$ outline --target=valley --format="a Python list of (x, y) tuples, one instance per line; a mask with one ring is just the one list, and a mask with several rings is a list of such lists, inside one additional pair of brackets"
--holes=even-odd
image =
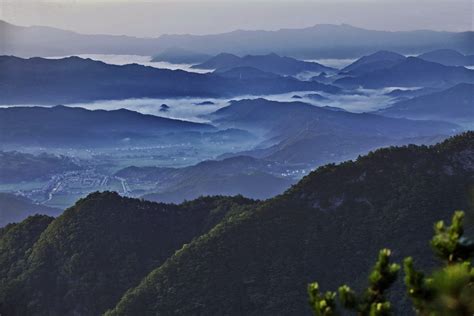
[[(240, 57), (230, 54), (220, 54), (201, 64), (168, 64), (168, 70), (162, 70), (163, 55), (156, 64), (151, 58), (127, 55), (82, 55), (78, 57), (43, 59), (3, 59), (3, 63), (30, 64), (38, 71), (45, 67), (64, 65), (80, 76), (88, 76), (83, 68), (114, 74), (137, 72), (147, 76), (168, 77), (207, 76), (197, 80), (224, 81), (235, 80), (259, 86), (262, 82), (281, 80), (304, 88), (300, 91), (284, 85), (283, 93), (261, 90), (247, 90), (250, 94), (237, 94), (230, 97), (194, 94), (178, 95), (150, 99), (141, 87), (138, 92), (130, 85), (128, 95), (141, 94), (141, 98), (130, 98), (126, 95), (114, 100), (101, 100), (104, 96), (97, 95), (87, 102), (67, 102), (59, 106), (30, 91), (36, 104), (1, 104), (0, 116), (3, 126), (1, 151), (11, 152), (21, 144), (24, 153), (62, 155), (78, 162), (80, 167), (14, 181), (3, 179), (0, 184), (1, 191), (22, 195), (38, 203), (63, 209), (72, 205), (77, 199), (95, 191), (116, 191), (125, 196), (143, 197), (177, 203), (203, 195), (229, 195), (242, 194), (254, 198), (267, 198), (280, 193), (320, 165), (354, 159), (359, 155), (384, 146), (409, 144), (433, 144), (471, 127), (472, 117), (470, 104), (473, 98), (471, 86), (465, 82), (453, 87), (454, 82), (444, 87), (435, 82), (415, 85), (402, 83), (399, 71), (408, 61), (442, 76), (440, 69), (453, 69), (453, 81), (472, 77), (471, 70), (427, 62), (387, 51), (380, 51), (354, 61), (340, 70), (313, 62), (306, 62), (274, 54)], [(411, 103), (426, 106), (441, 98), (458, 102), (459, 114), (448, 116), (441, 102), (438, 113), (431, 111), (431, 115), (402, 113), (400, 109)], [(372, 80), (369, 76), (381, 76), (395, 80), (374, 88), (352, 87), (348, 80)], [(46, 128), (41, 128), (33, 138), (21, 136), (21, 129), (37, 129), (37, 124), (31, 121), (25, 125), (24, 116), (43, 117)], [(207, 161), (223, 166), (213, 177), (222, 179), (223, 183), (210, 185), (209, 170), (202, 168)], [(237, 159), (247, 159), (242, 170), (233, 168)], [(140, 176), (149, 172), (152, 167), (160, 171), (153, 177)], [(132, 175), (118, 176), (128, 168), (137, 168)], [(312, 72), (318, 75), (302, 79), (301, 74)], [(267, 189), (249, 189), (252, 182)], [(406, 118), (410, 119), (430, 121), (409, 122)], [(182, 51), (182, 59), (191, 53)], [(237, 72), (237, 79), (228, 71)]]

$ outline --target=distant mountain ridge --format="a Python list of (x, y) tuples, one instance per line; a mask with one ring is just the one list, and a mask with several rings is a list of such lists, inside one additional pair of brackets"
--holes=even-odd
[(250, 99), (231, 102), (229, 106), (220, 109), (208, 116), (216, 126), (220, 125), (245, 129), (265, 135), (267, 141), (256, 149), (237, 154), (244, 155), (290, 164), (310, 165), (314, 166), (336, 161), (351, 159), (370, 150), (383, 146), (416, 142), (423, 139), (434, 137), (434, 139), (455, 133), (460, 127), (451, 123), (428, 121), (412, 121), (404, 119), (394, 120), (390, 118), (366, 113), (358, 114), (341, 111), (337, 111), (300, 102), (279, 102), (262, 99)]
[(416, 119), (427, 119), (442, 120), (458, 122), (463, 122), (474, 126), (474, 84), (463, 83), (442, 91), (419, 96), (404, 101), (398, 102), (387, 108), (376, 112), (386, 116), (396, 117), (400, 117)]
[[(0, 47), (0, 55), (13, 55), (21, 57), (37, 57), (64, 56), (78, 54), (130, 54), (150, 56), (154, 55), (160, 49), (155, 39), (139, 38), (128, 36), (106, 35), (89, 35), (61, 29), (43, 26), (19, 26), (0, 20), (0, 39), (2, 43)], [(48, 46), (43, 44), (48, 42)]]
[(418, 56), (418, 58), (425, 60), (442, 64), (450, 66), (474, 66), (474, 55), (464, 55), (457, 51), (450, 49), (441, 49), (433, 51), (424, 53)]
[[(331, 131), (344, 134), (384, 135), (394, 137), (415, 136), (418, 130), (428, 134), (435, 132), (447, 131), (457, 127), (453, 124), (434, 122), (415, 122), (407, 120), (394, 120), (390, 118), (364, 113), (359, 114), (346, 112), (338, 112), (297, 101), (289, 102), (279, 102), (259, 98), (257, 99), (245, 99), (231, 102), (229, 106), (221, 108), (208, 116), (214, 124), (253, 130), (263, 130), (273, 136), (299, 133), (305, 129), (317, 130), (323, 132)], [(405, 124), (404, 128), (400, 128), (400, 124)]]
[(447, 66), (413, 57), (409, 57), (395, 64), (390, 67), (379, 69), (351, 77), (342, 78), (335, 81), (334, 84), (342, 87), (353, 88), (362, 87), (372, 89), (387, 87), (421, 87), (446, 88), (461, 83), (474, 83), (474, 70), (470, 70), (462, 67)]
[(337, 93), (341, 90), (337, 87), (314, 82), (305, 82), (290, 78), (277, 77), (273, 78), (250, 78), (252, 81), (221, 77), (210, 74), (200, 74), (187, 72), (180, 70), (159, 69), (135, 64), (120, 66), (107, 64), (102, 62), (74, 57), (53, 60), (40, 58), (25, 59), (9, 56), (0, 56), (0, 66), (2, 70), (0, 77), (0, 90), (0, 98), (4, 104), (52, 104), (86, 102), (97, 100), (113, 100), (131, 98), (196, 97), (226, 97), (240, 95), (256, 95), (280, 93), (295, 91), (323, 91), (331, 93)]
[(0, 139), (4, 144), (43, 145), (41, 146), (54, 145), (82, 146), (86, 144), (91, 145), (104, 145), (115, 146), (124, 140), (137, 141), (153, 137), (164, 136), (169, 133), (194, 131), (201, 132), (212, 131), (216, 129), (212, 125), (177, 120), (142, 114), (125, 109), (108, 111), (102, 110), (89, 110), (80, 108), (61, 106), (53, 107), (18, 107), (0, 108)]
[(192, 66), (192, 68), (205, 69), (211, 69), (218, 73), (226, 72), (234, 68), (251, 67), (265, 72), (274, 73), (280, 75), (296, 75), (302, 72), (323, 72), (334, 71), (334, 68), (328, 67), (315, 62), (307, 62), (288, 57), (282, 57), (274, 53), (263, 55), (247, 55), (243, 57), (239, 57), (235, 55), (222, 53), (216, 56), (203, 63)]
[[(177, 47), (181, 49), (212, 55), (227, 52), (239, 55), (276, 53), (281, 55), (304, 59), (329, 58), (356, 58), (380, 50), (394, 50), (403, 54), (418, 54), (437, 49), (448, 48), (454, 49), (466, 54), (474, 54), (473, 32), (463, 32), (459, 33), (428, 31), (413, 31), (395, 32), (368, 30), (347, 25), (329, 25), (325, 24), (299, 29), (283, 29), (276, 31), (244, 31), (240, 30), (221, 34), (207, 35), (164, 35), (157, 38), (138, 38), (126, 36), (94, 35), (85, 35), (53, 28), (36, 26), (30, 27), (17, 26), (0, 21), (0, 38), (2, 43), (0, 54), (28, 57), (37, 56), (61, 56), (77, 54), (125, 54), (153, 56), (167, 49)], [(47, 46), (43, 45), (47, 41)]]

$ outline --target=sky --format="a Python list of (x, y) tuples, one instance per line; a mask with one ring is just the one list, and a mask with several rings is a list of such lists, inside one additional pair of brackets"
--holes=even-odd
[(0, 19), (18, 25), (39, 25), (55, 27), (90, 34), (104, 34), (127, 35), (142, 37), (154, 37), (164, 34), (211, 34), (232, 31), (237, 29), (256, 30), (254, 29), (273, 30), (284, 28), (301, 28), (323, 23), (338, 24), (345, 23), (365, 28), (381, 30), (404, 30), (425, 29), (455, 31), (473, 30), (473, 0), (294, 0), (151, 0), (146, 2), (127, 0), (118, 1), (110, 0), (57, 0), (53, 1), (33, 0), (0, 0)]

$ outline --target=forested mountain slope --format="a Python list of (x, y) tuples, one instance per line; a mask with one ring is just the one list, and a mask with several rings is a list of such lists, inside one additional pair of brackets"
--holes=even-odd
[[(429, 266), (434, 263), (427, 243), (432, 234), (432, 223), (439, 219), (447, 219), (454, 209), (465, 209), (470, 220), (466, 226), (472, 226), (474, 194), (474, 133), (468, 133), (432, 147), (416, 146), (382, 149), (351, 162), (321, 167), (284, 194), (225, 220), (210, 232), (186, 246), (145, 278), (138, 287), (127, 292), (115, 309), (107, 315), (301, 315), (310, 313), (307, 303), (306, 284), (317, 279), (322, 288), (335, 288), (338, 282), (349, 282), (359, 287), (366, 283), (366, 274), (381, 247), (393, 248), (394, 260), (413, 254), (419, 259), (418, 266)], [(401, 316), (410, 312), (409, 303), (396, 299), (395, 311)]]
[[(28, 221), (34, 221), (30, 218), (14, 227), (25, 227), (16, 234), (26, 235), (18, 241), (10, 242), (9, 233), (0, 234), (0, 247), (4, 246), (0, 260), (0, 268), (2, 284), (0, 288), (0, 313), (7, 315), (99, 315), (107, 309), (113, 307), (126, 290), (135, 285), (150, 271), (162, 263), (184, 244), (205, 233), (222, 219), (236, 206), (250, 204), (254, 202), (241, 197), (229, 198), (203, 198), (179, 205), (156, 203), (121, 197), (115, 193), (106, 192), (92, 194), (76, 203), (48, 225), (38, 238), (36, 231), (29, 228)], [(23, 255), (16, 254), (23, 249)], [(14, 270), (9, 269), (9, 265), (14, 266)]]

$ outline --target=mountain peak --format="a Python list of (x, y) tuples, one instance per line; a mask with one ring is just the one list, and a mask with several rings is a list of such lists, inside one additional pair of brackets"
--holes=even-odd
[(376, 52), (369, 55), (364, 56), (360, 58), (351, 64), (345, 67), (342, 71), (353, 75), (358, 75), (376, 70), (390, 67), (399, 62), (403, 61), (406, 57), (395, 52), (385, 50), (381, 50)]

